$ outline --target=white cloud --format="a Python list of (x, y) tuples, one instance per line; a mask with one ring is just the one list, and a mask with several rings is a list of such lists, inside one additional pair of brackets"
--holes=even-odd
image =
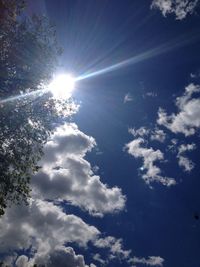
[[(57, 246), (62, 246), (68, 243), (74, 242), (81, 246), (87, 246), (88, 241), (93, 241), (98, 238), (99, 233), (98, 229), (85, 223), (82, 219), (74, 215), (65, 214), (60, 208), (51, 203), (40, 200), (32, 200), (28, 205), (21, 206), (20, 209), (16, 206), (7, 209), (5, 214), (0, 221), (0, 240), (1, 238), (0, 249), (1, 253), (10, 253), (10, 255), (14, 255), (17, 250), (27, 249), (31, 247), (32, 254), (34, 255), (32, 261), (41, 263), (46, 262), (50, 254), (54, 252)], [(19, 260), (19, 266), (23, 266), (27, 261), (24, 257)]]
[[(96, 227), (88, 225), (81, 219), (74, 215), (65, 214), (60, 207), (56, 206), (52, 203), (45, 201), (32, 199), (28, 205), (21, 206), (19, 210), (18, 205), (7, 209), (5, 214), (0, 221), (0, 237), (1, 241), (0, 246), (0, 253), (6, 253), (5, 262), (17, 267), (33, 267), (34, 264), (43, 265), (47, 267), (53, 267), (57, 266), (62, 267), (97, 267), (93, 264), (88, 265), (85, 263), (83, 255), (77, 255), (74, 250), (69, 244), (74, 243), (85, 248), (88, 246), (88, 242), (92, 242), (93, 245), (100, 250), (108, 249), (108, 255), (104, 261), (99, 253), (94, 255), (93, 259), (102, 263), (107, 263), (114, 259), (118, 259), (128, 263), (130, 259), (131, 250), (124, 249), (122, 243), (122, 239), (118, 239), (112, 236), (108, 236), (103, 238), (100, 237), (101, 234)], [(17, 251), (22, 251), (30, 248), (31, 251), (29, 255), (17, 255)]]
[(194, 150), (196, 147), (197, 146), (193, 143), (191, 144), (186, 144), (188, 145), (183, 144), (179, 146), (178, 151), (178, 156), (177, 154), (178, 162), (179, 166), (183, 168), (184, 171), (189, 172), (194, 168), (194, 164), (189, 158), (185, 156), (185, 152)]
[(143, 137), (151, 135), (150, 136), (150, 140), (155, 141), (164, 142), (166, 138), (166, 133), (162, 130), (157, 127), (156, 127), (153, 129), (149, 129), (143, 126), (144, 127), (141, 127), (137, 129), (133, 128), (129, 128), (128, 131), (130, 133), (135, 137)]
[(167, 150), (174, 154), (176, 152), (177, 152), (178, 139), (173, 138), (170, 140), (170, 144), (167, 146)]
[(135, 257), (131, 259), (130, 260), (129, 262), (133, 264), (141, 264), (149, 266), (158, 266), (162, 267), (163, 265), (164, 259), (162, 257), (158, 256), (150, 256), (147, 258), (143, 258)]
[(200, 0), (153, 0), (151, 6), (151, 8), (155, 8), (160, 10), (162, 12), (163, 16), (165, 16), (169, 14), (175, 14), (177, 20), (181, 20), (185, 18), (188, 14), (192, 14), (194, 11), (199, 1)]
[[(94, 264), (86, 265), (83, 255), (77, 255), (70, 245), (74, 243), (87, 249), (89, 241), (100, 250), (106, 248), (109, 252), (105, 263), (117, 258), (126, 262), (130, 260), (131, 250), (123, 249), (122, 240), (109, 236), (104, 238), (100, 238), (100, 232), (96, 227), (89, 225), (77, 216), (65, 213), (57, 204), (65, 200), (90, 212), (90, 214), (102, 216), (106, 213), (111, 213), (122, 210), (125, 205), (125, 198), (118, 187), (109, 188), (108, 185), (102, 183), (99, 176), (94, 174), (93, 169), (89, 162), (84, 158), (87, 152), (91, 151), (96, 144), (95, 139), (80, 131), (76, 125), (72, 123), (67, 123), (57, 128), (57, 129), (45, 147), (43, 159), (39, 163), (42, 167), (39, 173), (33, 177), (32, 182), (33, 193), (29, 205), (15, 206), (7, 209), (5, 214), (0, 221), (0, 253), (5, 253), (5, 261), (16, 267), (31, 267), (35, 264), (44, 264), (48, 267), (97, 267)], [(100, 253), (98, 253), (93, 258), (103, 263)], [(26, 249), (30, 250), (30, 255), (20, 255)]]
[(147, 129), (147, 128), (143, 126), (144, 127), (141, 127), (137, 129), (133, 128), (129, 128), (128, 131), (130, 133), (135, 137), (139, 137), (138, 136), (142, 137), (146, 136), (150, 133), (150, 129)]
[(91, 215), (102, 216), (106, 213), (113, 213), (124, 209), (126, 197), (122, 195), (121, 190), (117, 187), (108, 188), (108, 185), (102, 183), (99, 176), (93, 173), (90, 163), (84, 159), (86, 152), (91, 150), (94, 146), (96, 144), (94, 139), (82, 133), (75, 124), (65, 124), (55, 132), (51, 139), (47, 144), (45, 148), (45, 154), (41, 163), (42, 167), (41, 171), (32, 178), (33, 191), (33, 195), (44, 198), (56, 199), (60, 199), (68, 201), (72, 204), (88, 211)]
[(178, 113), (176, 114), (167, 115), (167, 113), (161, 108), (159, 109), (157, 123), (164, 126), (170, 130), (175, 133), (182, 133), (186, 136), (192, 135), (196, 133), (197, 129), (199, 129), (200, 127), (200, 98), (198, 97), (193, 97), (194, 94), (200, 92), (200, 86), (198, 85), (191, 84), (185, 88), (185, 92), (182, 96), (177, 98), (176, 101), (176, 105), (178, 108)]
[(30, 266), (29, 262), (29, 258), (27, 257), (28, 256), (22, 255), (18, 257), (16, 261), (16, 267), (29, 267)]
[(162, 143), (164, 142), (166, 138), (166, 134), (163, 130), (156, 128), (155, 129), (152, 133), (150, 137), (151, 140), (158, 141)]
[(100, 254), (98, 253), (96, 253), (93, 257), (94, 260), (99, 262), (100, 264), (104, 265), (108, 262), (107, 261), (102, 259)]
[[(44, 262), (46, 267), (53, 267), (57, 266), (62, 267), (89, 267), (89, 266), (85, 264), (84, 257), (81, 255), (76, 255), (74, 250), (70, 247), (58, 246), (50, 253)], [(28, 259), (28, 257), (24, 255), (22, 255), (17, 258), (16, 263), (16, 267), (32, 267), (34, 263), (39, 264), (41, 264), (40, 260), (39, 262), (33, 258)], [(97, 267), (93, 264), (91, 264), (90, 267)]]
[(200, 76), (200, 70), (195, 71), (197, 72), (191, 73), (190, 74), (190, 78), (194, 80), (199, 78)]
[(108, 236), (104, 238), (100, 238), (96, 240), (95, 239), (94, 245), (99, 248), (109, 248), (111, 253), (109, 257), (112, 259), (117, 257), (123, 259), (128, 259), (130, 255), (131, 251), (132, 250), (124, 250), (123, 247), (122, 243), (122, 239), (116, 239), (116, 238), (112, 236)]
[[(155, 149), (147, 146), (150, 141), (158, 141), (164, 143), (168, 137), (169, 142), (169, 136), (167, 136), (166, 132), (159, 128), (159, 125), (164, 126), (174, 133), (181, 133), (187, 136), (195, 134), (200, 128), (200, 86), (192, 83), (185, 88), (185, 91), (182, 96), (176, 98), (175, 104), (178, 109), (177, 113), (173, 113), (169, 116), (163, 108), (159, 108), (157, 121), (158, 125), (154, 126), (151, 130), (144, 126), (137, 129), (133, 128), (129, 128), (129, 132), (134, 136), (134, 140), (125, 145), (125, 148), (128, 153), (136, 158), (141, 158), (143, 162), (142, 166), (140, 168), (140, 174), (147, 184), (151, 184), (153, 182), (159, 182), (167, 186), (175, 185), (176, 183), (175, 179), (163, 176), (161, 172), (161, 168), (159, 164), (164, 161), (164, 154), (159, 149)], [(188, 151), (192, 151), (196, 148), (195, 144), (179, 145), (181, 142), (176, 138), (172, 138), (170, 144), (166, 146), (166, 151), (173, 153), (177, 153), (178, 164), (184, 171), (189, 172), (193, 169), (195, 164), (184, 154)]]
[(21, 255), (21, 257), (20, 255), (16, 261), (16, 263), (15, 263), (17, 267), (28, 267), (29, 263), (29, 260), (27, 256), (23, 255)]
[[(84, 257), (81, 255), (76, 255), (72, 247), (59, 247), (55, 249), (52, 254), (49, 255), (48, 264), (47, 262), (47, 267), (53, 267), (57, 266), (62, 267), (87, 267), (89, 266), (85, 264)], [(93, 267), (96, 265), (92, 264), (91, 267)]]
[[(122, 210), (125, 205), (125, 198), (118, 187), (114, 187), (110, 188), (105, 184), (100, 181), (100, 177), (93, 173), (93, 169), (88, 161), (84, 159), (85, 155), (96, 145), (94, 138), (88, 136), (79, 130), (75, 124), (71, 123), (67, 123), (58, 127), (44, 148), (44, 156), (39, 163), (42, 167), (38, 174), (32, 177), (32, 198), (29, 205), (20, 206), (20, 210), (16, 205), (7, 209), (5, 214), (0, 222), (0, 253), (5, 253), (6, 256), (5, 261), (13, 265), (16, 260), (16, 267), (32, 267), (35, 263), (44, 264), (48, 267), (56, 266), (75, 267), (88, 267), (85, 263), (82, 255), (76, 255), (72, 247), (64, 247), (70, 243), (74, 243), (85, 248), (90, 240), (93, 244), (99, 237), (100, 233), (96, 227), (88, 225), (80, 218), (74, 215), (65, 214), (60, 207), (53, 203), (65, 200), (90, 212), (90, 214), (102, 216), (106, 213), (112, 213)], [(17, 251), (24, 250), (31, 249), (30, 258), (26, 255), (22, 255), (17, 258)], [(55, 202), (44, 201), (46, 198)], [(90, 267), (96, 267), (92, 263)]]
[(145, 98), (146, 97), (150, 97), (154, 98), (157, 97), (157, 93), (152, 91), (146, 93), (142, 96)]
[(151, 6), (151, 8), (156, 8), (160, 9), (163, 15), (166, 16), (167, 13), (171, 13), (172, 11), (172, 0), (153, 0)]
[(127, 93), (124, 97), (124, 103), (125, 103), (133, 101), (133, 96), (129, 93)]
[(58, 163), (63, 160), (63, 156), (70, 155), (77, 155), (83, 157), (84, 157), (87, 152), (91, 151), (91, 150), (96, 144), (95, 139), (92, 137), (88, 136), (79, 130), (76, 124), (72, 123), (65, 123), (65, 124), (57, 128), (56, 130), (47, 143), (44, 148), (44, 156), (41, 163), (43, 165), (50, 163), (52, 166), (52, 162), (54, 162)]
[(145, 140), (142, 138), (138, 138), (125, 145), (125, 149), (127, 149), (128, 153), (136, 158), (142, 158), (143, 162), (143, 164), (142, 169), (146, 171), (147, 172), (142, 175), (142, 177), (145, 181), (147, 184), (151, 184), (153, 182), (158, 182), (164, 185), (169, 186), (176, 184), (175, 180), (173, 178), (165, 177), (161, 176), (161, 170), (157, 165), (156, 167), (155, 162), (161, 162), (164, 160), (164, 156), (162, 152), (159, 150), (155, 150), (152, 148), (148, 148), (144, 147)]

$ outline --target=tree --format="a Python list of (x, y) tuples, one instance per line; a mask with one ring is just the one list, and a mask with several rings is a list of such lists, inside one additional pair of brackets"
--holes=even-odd
[(29, 184), (32, 174), (39, 170), (38, 162), (42, 155), (42, 149), (52, 131), (57, 123), (70, 114), (71, 110), (70, 103), (63, 102), (53, 99), (50, 93), (43, 91), (51, 79), (56, 67), (57, 59), (60, 53), (55, 34), (55, 29), (51, 26), (46, 18), (34, 16), (31, 18), (26, 16), (23, 12), (24, 4), (24, 0), (0, 0), (0, 85), (0, 215), (4, 214), (5, 209), (9, 203), (20, 203), (27, 200), (30, 194), (30, 188)]

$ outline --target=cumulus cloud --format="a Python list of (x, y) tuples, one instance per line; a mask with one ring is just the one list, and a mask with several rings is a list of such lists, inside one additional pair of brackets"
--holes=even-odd
[(133, 264), (141, 264), (149, 266), (158, 266), (162, 267), (163, 265), (164, 259), (162, 257), (156, 256), (150, 256), (147, 258), (143, 258), (135, 257), (131, 259), (130, 260), (129, 262)]
[(124, 97), (124, 103), (125, 103), (133, 101), (133, 96), (129, 93), (127, 93)]
[(45, 152), (44, 157), (41, 163), (42, 168), (38, 174), (34, 176), (32, 180), (33, 194), (38, 197), (53, 199), (60, 199), (68, 201), (72, 204), (88, 211), (91, 215), (102, 216), (106, 213), (112, 213), (124, 209), (126, 197), (122, 195), (121, 189), (117, 187), (108, 188), (108, 185), (102, 183), (99, 176), (94, 174), (90, 163), (84, 159), (85, 154), (93, 148), (96, 144), (94, 139), (86, 135), (79, 130), (75, 124), (65, 124), (63, 127), (59, 127), (45, 147)]
[[(21, 206), (20, 209), (16, 206), (7, 209), (5, 214), (0, 221), (0, 237), (1, 241), (0, 246), (0, 252), (6, 255), (6, 259), (5, 262), (17, 267), (33, 267), (34, 264), (43, 265), (47, 267), (53, 267), (57, 266), (62, 267), (97, 267), (94, 264), (86, 265), (83, 255), (77, 255), (74, 250), (69, 244), (74, 243), (85, 248), (87, 248), (89, 241), (98, 249), (108, 250), (108, 255), (104, 261), (99, 253), (94, 255), (93, 259), (103, 264), (115, 259), (123, 260), (128, 263), (130, 259), (131, 251), (123, 248), (122, 239), (118, 239), (112, 236), (109, 236), (101, 238), (101, 234), (97, 228), (86, 223), (80, 218), (74, 215), (64, 213), (61, 208), (52, 203), (43, 200), (34, 200), (32, 199), (28, 205)], [(17, 255), (18, 252), (29, 249), (31, 254), (27, 255)]]
[[(49, 254), (45, 262), (45, 266), (48, 267), (53, 267), (57, 266), (62, 267), (89, 267), (89, 266), (85, 264), (84, 257), (81, 255), (76, 255), (75, 251), (70, 247), (59, 246), (54, 249), (54, 251)], [(37, 263), (33, 258), (29, 259), (26, 255), (22, 255), (17, 258), (16, 263), (16, 267), (32, 267), (34, 263)], [(97, 267), (93, 264), (90, 264), (90, 267)]]
[[(80, 131), (76, 125), (72, 123), (67, 123), (57, 128), (44, 148), (44, 156), (39, 163), (41, 170), (32, 179), (32, 197), (29, 204), (18, 207), (14, 206), (7, 209), (5, 214), (0, 221), (0, 253), (5, 254), (5, 261), (13, 266), (22, 267), (31, 267), (35, 264), (44, 264), (48, 267), (56, 266), (75, 267), (88, 267), (85, 263), (84, 259), (82, 255), (76, 255), (73, 249), (67, 245), (75, 242), (78, 246), (87, 247), (89, 241), (93, 243), (99, 239), (100, 233), (96, 227), (89, 225), (77, 216), (64, 213), (60, 206), (55, 206), (64, 200), (70, 203), (86, 210), (93, 215), (103, 216), (106, 213), (111, 213), (122, 210), (125, 205), (125, 198), (118, 187), (109, 188), (106, 184), (102, 183), (99, 176), (94, 174), (93, 169), (89, 162), (84, 158), (87, 152), (91, 151), (96, 144), (95, 139)], [(29, 256), (25, 255), (18, 256), (18, 252), (29, 250), (30, 252)], [(116, 244), (113, 244), (113, 250), (108, 249), (113, 256), (114, 254), (114, 247), (118, 244), (116, 239)], [(118, 254), (122, 253), (124, 252), (119, 250)], [(92, 263), (90, 267), (96, 267)]]
[[(81, 255), (76, 255), (72, 247), (58, 247), (49, 255), (48, 264), (47, 262), (47, 267), (53, 267), (57, 266), (62, 267), (88, 267), (88, 265), (85, 264), (84, 257)], [(93, 264), (89, 267), (95, 267), (95, 265)]]
[(165, 110), (159, 107), (157, 123), (164, 126), (170, 130), (175, 133), (182, 133), (186, 136), (192, 135), (196, 133), (196, 132), (200, 127), (200, 99), (199, 97), (195, 97), (194, 94), (198, 94), (200, 91), (200, 87), (199, 85), (189, 84), (185, 89), (185, 90), (184, 94), (180, 97), (176, 98), (176, 105), (178, 109), (178, 113), (176, 114), (167, 115), (167, 114)]
[[(74, 215), (65, 214), (62, 209), (49, 202), (40, 200), (33, 200), (27, 205), (21, 206), (19, 210), (18, 206), (7, 209), (6, 213), (0, 221), (0, 240), (1, 238), (0, 249), (1, 253), (10, 253), (10, 255), (15, 255), (15, 251), (31, 249), (33, 257), (30, 263), (36, 262), (45, 263), (49, 257), (55, 250), (58, 246), (62, 246), (68, 243), (74, 242), (81, 246), (87, 246), (88, 241), (94, 241), (100, 233), (98, 229), (85, 223), (82, 219)], [(18, 266), (22, 267), (27, 263), (27, 258), (23, 257), (18, 260)]]
[(22, 255), (18, 257), (16, 261), (16, 266), (19, 267), (28, 267), (29, 265), (29, 258), (27, 256), (23, 255)]
[[(184, 134), (186, 136), (194, 135), (199, 130), (200, 126), (200, 86), (192, 83), (185, 88), (185, 92), (179, 97), (176, 98), (175, 103), (178, 111), (169, 115), (167, 113), (163, 108), (159, 108), (157, 121), (157, 125), (153, 128), (141, 127), (137, 129), (133, 128), (129, 128), (129, 133), (133, 134), (134, 140), (125, 145), (125, 148), (128, 153), (136, 158), (142, 158), (143, 164), (140, 169), (142, 177), (148, 185), (156, 181), (168, 186), (176, 184), (175, 180), (173, 178), (165, 177), (161, 174), (161, 168), (156, 164), (164, 161), (164, 154), (159, 149), (155, 149), (151, 147), (147, 148), (150, 141), (157, 141), (164, 143), (167, 139), (169, 142), (169, 137), (163, 129), (159, 129), (162, 125), (175, 134), (180, 133)], [(173, 138), (167, 147), (166, 151), (173, 153), (177, 153), (178, 165), (186, 172), (190, 172), (194, 167), (194, 163), (185, 155), (187, 151), (191, 151), (196, 148), (195, 144), (179, 145), (181, 143), (178, 138)]]
[(71, 245), (74, 243), (79, 246), (87, 248), (89, 242), (99, 250), (107, 248), (108, 254), (107, 258), (104, 261), (100, 253), (94, 254), (94, 260), (104, 264), (115, 258), (128, 262), (130, 259), (131, 250), (123, 249), (122, 240), (111, 236), (101, 238), (101, 234), (97, 228), (86, 223), (80, 217), (70, 214), (66, 214), (62, 209), (60, 204), (64, 199), (70, 203), (86, 210), (93, 215), (103, 216), (106, 213), (112, 213), (124, 209), (126, 199), (118, 187), (110, 187), (100, 181), (100, 177), (94, 174), (93, 168), (85, 158), (87, 152), (91, 151), (96, 145), (95, 139), (85, 134), (79, 130), (76, 124), (72, 123), (67, 123), (57, 128), (44, 148), (44, 157), (39, 163), (42, 169), (32, 179), (32, 197), (28, 205), (16, 206), (7, 209), (5, 214), (0, 221), (0, 254), (5, 255), (4, 261), (12, 266), (21, 267), (31, 267), (35, 264), (44, 265), (47, 267), (97, 267), (93, 263), (86, 265), (83, 255), (77, 255)]
[(147, 184), (151, 184), (153, 182), (158, 182), (164, 185), (169, 186), (176, 184), (175, 180), (172, 178), (167, 177), (163, 177), (161, 174), (161, 169), (157, 166), (154, 164), (157, 162), (161, 162), (164, 160), (164, 156), (162, 152), (159, 149), (155, 150), (152, 147), (148, 148), (144, 147), (145, 141), (143, 138), (140, 137), (136, 139), (125, 145), (125, 149), (126, 149), (128, 153), (136, 158), (140, 158), (143, 160), (143, 164), (141, 170), (145, 171), (147, 172), (142, 175), (142, 177), (145, 181)]
[(194, 11), (199, 1), (200, 0), (153, 0), (151, 6), (151, 8), (159, 9), (165, 17), (169, 14), (173, 14), (175, 15), (177, 20), (181, 20), (185, 18), (188, 14), (192, 14)]
[(188, 145), (183, 144), (179, 146), (178, 151), (178, 156), (177, 154), (178, 162), (179, 166), (183, 168), (184, 171), (189, 172), (194, 168), (194, 164), (189, 158), (185, 156), (185, 152), (194, 150), (196, 147), (197, 146), (193, 143), (191, 144), (186, 144)]
[(89, 151), (96, 145), (96, 143), (93, 137), (88, 136), (79, 130), (76, 124), (74, 123), (67, 123), (63, 125), (59, 127), (58, 127), (44, 148), (44, 156), (42, 160), (42, 165), (50, 163), (51, 165), (55, 160), (58, 164), (59, 163), (59, 159), (66, 155), (78, 155), (83, 157)]

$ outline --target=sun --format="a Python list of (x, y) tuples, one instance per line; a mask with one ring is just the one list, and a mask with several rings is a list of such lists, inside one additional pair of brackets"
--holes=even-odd
[(72, 95), (72, 91), (74, 90), (75, 86), (75, 79), (72, 75), (68, 74), (59, 74), (57, 75), (56, 75), (50, 84), (49, 83), (48, 89), (52, 94), (54, 98), (59, 99), (67, 99), (71, 97)]

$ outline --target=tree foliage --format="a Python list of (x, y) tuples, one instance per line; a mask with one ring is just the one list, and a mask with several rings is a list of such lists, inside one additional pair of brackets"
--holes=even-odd
[(21, 203), (21, 201), (26, 201), (30, 193), (29, 183), (32, 174), (38, 170), (38, 161), (42, 155), (42, 149), (54, 127), (59, 120), (65, 116), (70, 114), (71, 109), (69, 104), (53, 99), (50, 93), (42, 91), (47, 85), (51, 79), (56, 67), (57, 57), (61, 53), (57, 43), (54, 29), (45, 17), (40, 17), (34, 16), (31, 18), (25, 15), (23, 11), (25, 5), (23, 0), (0, 0), (0, 101), (0, 215), (4, 214), (4, 210), (9, 203)]

